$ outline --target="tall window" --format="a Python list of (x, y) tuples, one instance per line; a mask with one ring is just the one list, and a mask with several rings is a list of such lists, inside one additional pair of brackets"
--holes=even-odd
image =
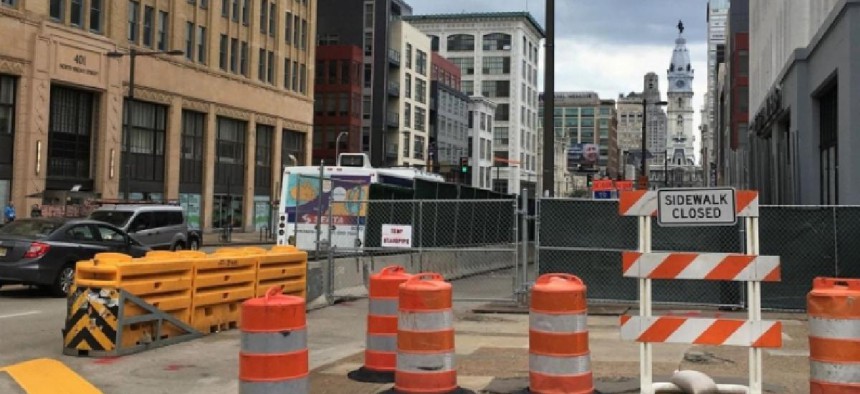
[(511, 67), (510, 57), (504, 56), (505, 57), (498, 56), (500, 57), (484, 57), (482, 71), (484, 75), (503, 75), (510, 74), (510, 65)]
[(250, 9), (249, 4), (250, 0), (243, 0), (242, 9), (242, 18), (243, 24), (247, 26), (249, 24), (250, 16)]
[(427, 76), (428, 62), (427, 54), (420, 50), (416, 50), (416, 69), (419, 74)]
[(413, 159), (424, 160), (424, 153), (425, 137), (421, 136), (416, 136), (414, 140), (413, 155)]
[(269, 9), (268, 4), (268, 0), (260, 0), (260, 19), (259, 24), (261, 33), (266, 34), (268, 26), (268, 13)]
[(299, 78), (299, 71), (298, 62), (293, 60), (292, 65), (292, 73), (291, 86), (291, 90), (296, 91), (298, 91), (299, 85), (298, 86)]
[(86, 179), (90, 179), (90, 161), (92, 125), (94, 102), (94, 93), (62, 87), (54, 85), (51, 90), (48, 148), (48, 177)]
[(498, 121), (508, 121), (510, 116), (509, 113), (509, 104), (498, 104), (496, 108), (495, 115), (495, 120)]
[(270, 51), (268, 52), (267, 63), (267, 82), (271, 83), (275, 83), (274, 76), (275, 63), (274, 56), (274, 52)]
[(219, 55), (219, 66), (222, 70), (226, 71), (228, 66), (228, 37), (224, 34), (220, 34)]
[(198, 62), (202, 64), (206, 64), (206, 27), (198, 26), (197, 31), (197, 58)]
[(290, 45), (292, 42), (292, 26), (293, 22), (292, 13), (290, 12), (286, 12), (285, 21), (285, 41), (284, 41), (286, 45)]
[(182, 120), (183, 124), (182, 129), (181, 155), (180, 172), (180, 191), (190, 193), (200, 193), (203, 177), (203, 158), (204, 136), (206, 114), (192, 111), (182, 110)]
[(186, 37), (186, 42), (185, 55), (188, 60), (194, 60), (194, 24), (191, 22), (186, 22), (186, 32), (185, 30)]
[(240, 191), (244, 182), (245, 144), (246, 122), (234, 119), (222, 117), (217, 117), (217, 123), (216, 150), (216, 188), (220, 186), (225, 189), (228, 182), (235, 188), (236, 192)]
[(447, 50), (451, 52), (474, 51), (475, 47), (475, 38), (473, 35), (461, 34), (453, 35), (447, 38)]
[(434, 35), (430, 35), (431, 41), (431, 51), (436, 52), (440, 51), (439, 50), (440, 43), (440, 39), (439, 37)]
[(423, 107), (419, 107), (415, 106), (415, 112), (414, 129), (420, 131), (426, 131), (426, 111)]
[(128, 7), (128, 26), (127, 37), (129, 41), (136, 43), (138, 42), (138, 31), (140, 19), (140, 8), (139, 10), (140, 5), (138, 1), (130, 0)]
[(83, 22), (83, 0), (71, 0), (70, 13), (70, 23), (74, 26), (82, 26)]
[[(232, 19), (234, 22), (238, 22), (240, 14), (239, 9), (239, 2), (242, 0), (232, 0)], [(228, 0), (222, 0), (225, 1), (230, 1)]]
[(491, 33), (483, 36), (483, 50), (511, 50), (511, 35), (502, 33)]
[(262, 125), (258, 124), (256, 127), (257, 131), (256, 135), (255, 158), (255, 194), (260, 195), (269, 195), (271, 192), (272, 181), (271, 183), (272, 173), (272, 150), (274, 130), (274, 126)]
[(421, 103), (427, 103), (427, 82), (424, 80), (416, 78), (415, 80), (416, 100)]
[(14, 118), (16, 89), (16, 79), (10, 76), (0, 75), (0, 179), (6, 179), (11, 178), (14, 159), (14, 130), (15, 122)]
[(241, 68), (240, 73), (247, 77), (248, 75), (249, 48), (247, 42), (243, 41), (241, 44), (242, 49), (240, 55), (241, 56), (240, 63)]
[(283, 129), (282, 134), (282, 165), (293, 165), (290, 158), (290, 154), (295, 157), (297, 162), (294, 164), (300, 166), (305, 164), (305, 140), (306, 134), (295, 130)]
[(821, 176), (820, 193), (822, 205), (839, 205), (838, 168), (838, 91), (835, 81), (834, 86), (818, 97), (820, 144), (819, 142)]
[(301, 63), (300, 68), (300, 88), (299, 92), (303, 94), (307, 94), (307, 76), (306, 65)]
[(367, 29), (372, 29), (374, 25), (374, 3), (365, 3), (364, 7), (364, 27)]
[(308, 28), (307, 21), (303, 19), (301, 22), (301, 32), (300, 49), (305, 50), (307, 49), (307, 40)]
[(412, 67), (412, 47), (411, 43), (406, 45), (406, 49), (405, 58), (406, 68), (411, 69)]
[(409, 103), (405, 103), (404, 108), (404, 125), (402, 125), (406, 128), (411, 128), (412, 126), (411, 113), (412, 115), (411, 106)]
[(464, 58), (450, 58), (449, 60), (453, 63), (459, 67), (463, 75), (474, 75), (474, 69), (475, 61), (474, 57), (468, 57)]
[(65, 0), (51, 0), (49, 7), (49, 14), (52, 19), (59, 21), (64, 21), (64, 10)]
[(411, 98), (412, 96), (412, 78), (410, 74), (406, 73), (405, 76), (405, 85), (404, 90), (405, 94), (404, 94), (406, 98)]
[(225, 18), (229, 16), (230, 0), (221, 0), (222, 7), (221, 8), (221, 13), (222, 17), (226, 17)]
[(90, 0), (90, 18), (89, 22), (90, 26), (89, 29), (93, 32), (100, 33), (102, 30), (103, 1), (104, 0)]
[(163, 51), (167, 50), (167, 38), (169, 26), (169, 16), (167, 12), (163, 11), (159, 11), (158, 30), (158, 44), (157, 42), (158, 49)]
[(259, 80), (265, 82), (266, 80), (266, 62), (267, 58), (265, 49), (259, 49), (258, 60), (259, 60), (258, 71), (258, 76)]
[(144, 11), (143, 34), (143, 45), (151, 48), (153, 44), (153, 36), (154, 8), (149, 6), (145, 6)]
[(126, 181), (149, 181), (162, 182), (164, 178), (164, 153), (167, 107), (160, 105), (138, 101), (126, 101), (125, 110), (123, 120), (125, 142), (122, 146), (124, 163), (128, 164)]
[(284, 85), (284, 88), (289, 90), (291, 87), (290, 82), (291, 84), (291, 74), (290, 59), (288, 58), (284, 58), (284, 77), (283, 81)]
[(274, 37), (275, 37), (276, 25), (277, 6), (275, 3), (271, 3), (270, 5), (269, 20), (269, 36)]
[(238, 39), (232, 37), (230, 44), (230, 55), (229, 53), (230, 61), (230, 71), (234, 73), (238, 72), (238, 60), (239, 44)]

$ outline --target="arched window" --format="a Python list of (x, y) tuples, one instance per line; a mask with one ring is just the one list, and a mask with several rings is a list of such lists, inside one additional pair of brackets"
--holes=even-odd
[(491, 33), (483, 36), (483, 50), (511, 50), (511, 35), (503, 33)]
[(431, 41), (431, 50), (434, 52), (438, 52), (439, 50), (440, 39), (439, 37), (434, 35), (430, 35)]
[(447, 38), (447, 51), (451, 52), (455, 52), (474, 51), (475, 47), (475, 39), (473, 35), (461, 34), (456, 35), (452, 35)]
[(680, 97), (678, 99), (678, 107), (681, 108), (683, 107), (683, 99), (684, 98)]

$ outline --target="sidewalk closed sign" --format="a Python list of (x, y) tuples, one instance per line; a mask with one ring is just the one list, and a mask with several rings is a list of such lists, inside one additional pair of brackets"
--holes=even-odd
[(658, 224), (662, 226), (730, 226), (735, 224), (737, 220), (735, 190), (731, 188), (716, 188), (712, 189), (672, 189), (658, 190)]
[(402, 225), (382, 224), (382, 247), (393, 248), (412, 248), (412, 225)]

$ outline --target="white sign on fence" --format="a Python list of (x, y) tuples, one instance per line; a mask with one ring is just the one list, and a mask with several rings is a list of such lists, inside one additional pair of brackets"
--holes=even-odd
[(404, 225), (382, 224), (382, 247), (397, 248), (412, 248), (412, 225)]
[(737, 214), (735, 190), (731, 188), (714, 188), (712, 189), (670, 189), (658, 190), (658, 224), (662, 226), (728, 226), (736, 224)]

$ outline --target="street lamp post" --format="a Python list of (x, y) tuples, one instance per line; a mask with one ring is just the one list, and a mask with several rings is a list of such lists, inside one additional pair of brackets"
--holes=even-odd
[[(642, 103), (643, 115), (642, 128), (641, 137), (642, 135), (641, 144), (641, 169), (640, 188), (647, 188), (647, 178), (648, 176), (647, 169), (647, 104), (648, 106), (647, 98), (643, 97)], [(652, 104), (659, 106), (663, 106), (669, 104), (665, 101), (659, 101)]]
[(343, 132), (340, 132), (336, 139), (336, 141), (335, 162), (339, 165), (340, 165), (339, 157), (339, 153), (340, 141), (341, 137), (348, 136), (348, 133), (345, 131), (341, 131)]
[(128, 53), (113, 51), (107, 53), (108, 58), (120, 58), (127, 55), (130, 60), (130, 69), (129, 82), (127, 118), (129, 122), (129, 130), (123, 133), (125, 142), (124, 147), (126, 155), (124, 166), (125, 170), (125, 200), (130, 201), (131, 192), (130, 188), (131, 162), (130, 164), (131, 152), (131, 122), (133, 121), (134, 105), (135, 75), (136, 56), (143, 56), (165, 55), (174, 56), (180, 56), (184, 55), (184, 51), (180, 50), (160, 51), (151, 51), (141, 52), (132, 47)]

